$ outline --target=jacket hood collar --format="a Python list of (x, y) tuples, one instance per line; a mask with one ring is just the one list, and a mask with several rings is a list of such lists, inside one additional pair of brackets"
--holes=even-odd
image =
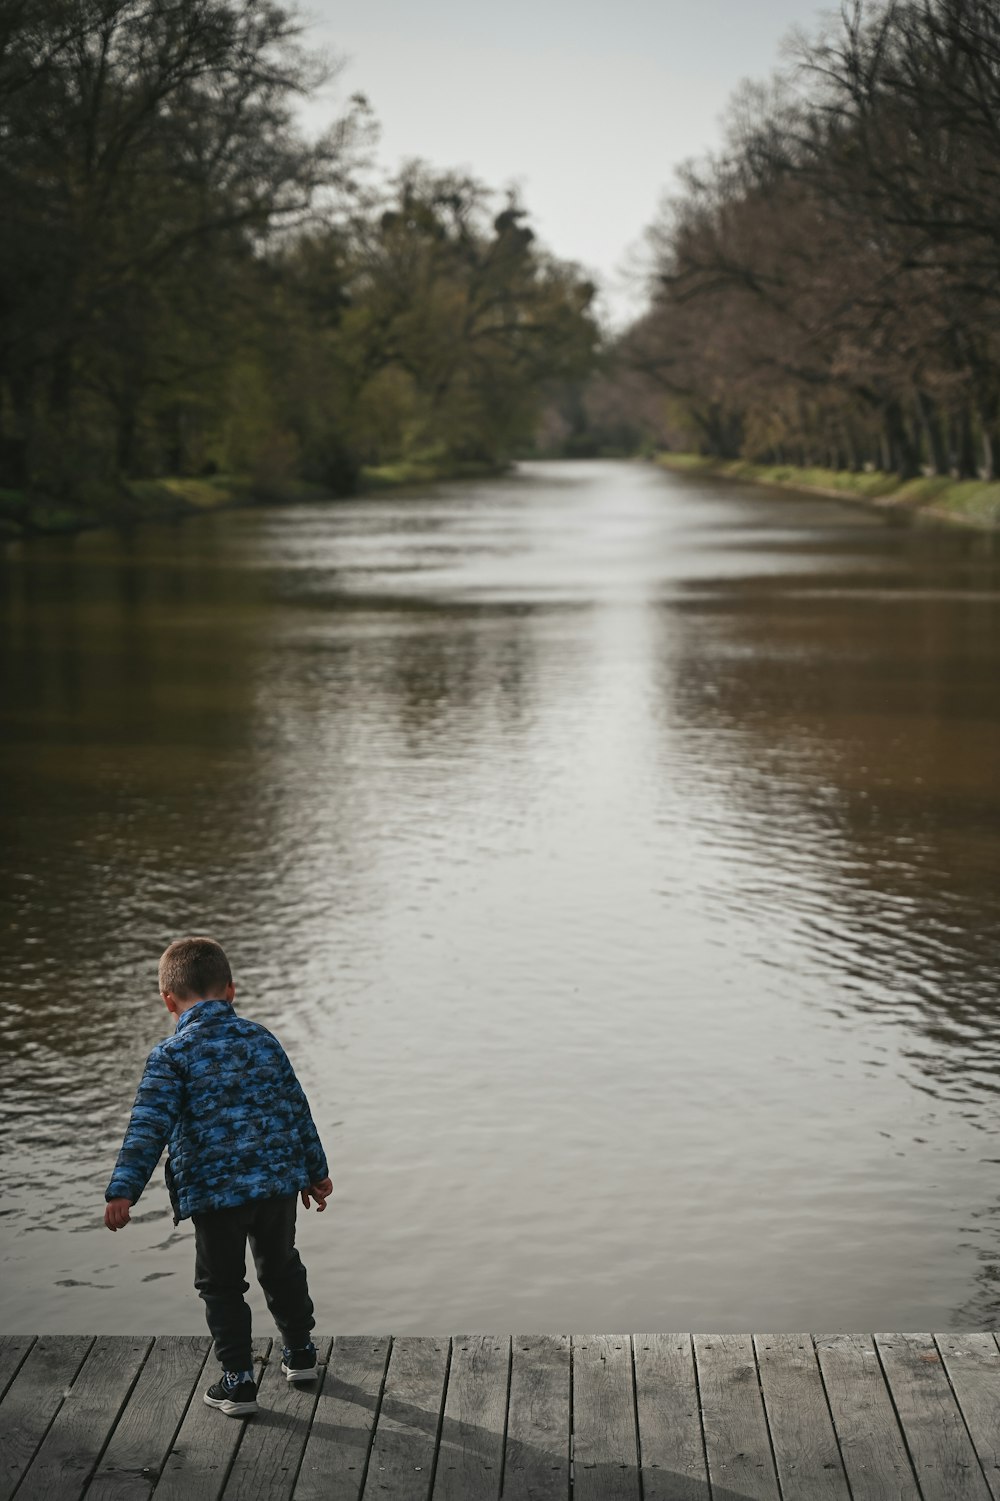
[(223, 1010), (229, 1012), (233, 1010), (231, 1003), (224, 999), (214, 998), (197, 1002), (180, 1016), (175, 1027), (175, 1034), (196, 1020), (200, 1021), (211, 1015), (221, 1014)]

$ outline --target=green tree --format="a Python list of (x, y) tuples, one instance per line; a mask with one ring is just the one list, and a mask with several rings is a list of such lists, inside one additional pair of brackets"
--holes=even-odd
[(55, 489), (69, 488), (80, 469), (131, 471), (145, 397), (191, 356), (198, 369), (231, 301), (222, 268), (242, 265), (261, 243), (310, 212), (322, 190), (343, 183), (361, 123), (361, 104), (319, 141), (305, 142), (294, 126), (293, 102), (319, 82), (323, 71), (300, 48), (301, 26), (290, 11), (263, 0), (21, 0), (0, 38), (0, 215), (6, 227), (0, 259), (0, 389), (8, 457), (16, 446), (21, 471)]

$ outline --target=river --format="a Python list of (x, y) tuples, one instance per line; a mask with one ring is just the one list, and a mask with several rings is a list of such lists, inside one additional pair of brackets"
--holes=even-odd
[(9, 545), (2, 556), (0, 894), (4, 1189), (0, 1222), (0, 1328), (12, 1332), (177, 1332), (200, 1329), (190, 1221), (174, 1228), (159, 1168), (124, 1234), (102, 1229), (103, 1195), (146, 1053), (170, 1028), (156, 989), (156, 958), (172, 936), (206, 931), (224, 943), (235, 967), (238, 1009), (276, 1030), (297, 1066), (330, 1156), (336, 1193), (325, 1215), (301, 1215), (300, 1239), (324, 1329), (342, 1332), (948, 1328), (996, 1325), (1000, 1311), (1000, 550), (992, 536), (898, 526), (867, 510), (605, 462), (524, 466), (505, 479), (361, 501), (211, 514), (178, 524)]

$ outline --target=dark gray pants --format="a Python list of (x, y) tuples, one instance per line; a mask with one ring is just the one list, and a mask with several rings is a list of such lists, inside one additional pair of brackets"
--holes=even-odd
[(226, 1371), (252, 1369), (251, 1312), (243, 1297), (250, 1287), (246, 1280), (246, 1247), (249, 1240), (258, 1279), (270, 1311), (287, 1347), (295, 1349), (304, 1347), (315, 1324), (305, 1270), (294, 1244), (297, 1195), (255, 1201), (231, 1208), (192, 1214), (196, 1243), (195, 1286), (205, 1304), (208, 1325), (220, 1363)]

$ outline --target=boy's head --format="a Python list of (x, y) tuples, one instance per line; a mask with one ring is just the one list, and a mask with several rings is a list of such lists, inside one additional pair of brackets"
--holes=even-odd
[(176, 1015), (199, 1001), (209, 999), (233, 1000), (235, 993), (230, 966), (222, 947), (210, 937), (190, 937), (177, 940), (170, 944), (159, 960), (159, 990), (169, 1010)]

